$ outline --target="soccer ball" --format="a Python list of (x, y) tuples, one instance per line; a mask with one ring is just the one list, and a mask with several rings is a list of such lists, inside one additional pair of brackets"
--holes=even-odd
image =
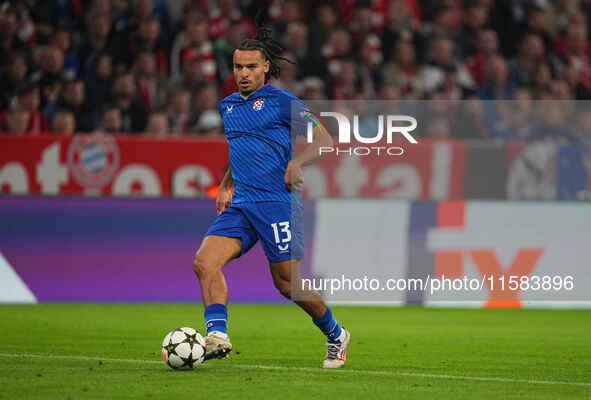
[(180, 370), (192, 369), (203, 363), (206, 351), (204, 338), (197, 331), (192, 328), (186, 327), (181, 327), (170, 332), (166, 335), (162, 343), (162, 355), (167, 365), (173, 369)]

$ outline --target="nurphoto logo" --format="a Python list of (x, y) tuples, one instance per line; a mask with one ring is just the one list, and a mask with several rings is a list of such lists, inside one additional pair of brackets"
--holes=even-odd
[[(357, 156), (380, 155), (385, 154), (391, 156), (400, 156), (404, 154), (404, 148), (397, 146), (390, 146), (393, 142), (394, 135), (400, 135), (406, 139), (410, 144), (417, 144), (418, 142), (411, 134), (417, 127), (418, 123), (414, 117), (406, 115), (377, 115), (377, 133), (373, 136), (361, 135), (359, 129), (359, 115), (353, 115), (353, 124), (348, 117), (340, 112), (322, 112), (318, 115), (306, 111), (302, 115), (309, 120), (307, 127), (307, 143), (313, 143), (313, 127), (318, 126), (327, 131), (326, 125), (322, 117), (331, 117), (335, 119), (338, 126), (338, 144), (349, 144), (350, 146), (319, 147), (319, 151), (320, 155), (330, 153), (334, 153), (338, 156), (342, 155)], [(382, 145), (385, 135), (386, 145)], [(357, 146), (355, 143), (363, 144)]]

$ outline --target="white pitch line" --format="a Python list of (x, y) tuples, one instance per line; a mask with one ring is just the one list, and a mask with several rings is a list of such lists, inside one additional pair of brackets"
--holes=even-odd
[[(485, 377), (461, 376), (442, 374), (417, 373), (409, 372), (385, 371), (345, 369), (339, 369), (337, 373), (363, 375), (386, 376), (392, 377), (401, 376), (423, 378), (478, 381), (527, 384), (548, 385), (591, 386), (591, 382), (578, 382), (518, 379), (495, 377)], [(93, 356), (55, 355), (0, 353), (0, 357), (15, 357), (38, 358), (90, 361), (97, 361), (135, 363), (162, 364), (163, 361), (134, 359), (109, 358)], [(224, 367), (243, 369), (253, 369), (283, 371), (294, 371), (320, 373), (329, 373), (326, 369), (319, 368), (305, 367), (271, 366), (262, 365), (240, 364), (226, 363)]]

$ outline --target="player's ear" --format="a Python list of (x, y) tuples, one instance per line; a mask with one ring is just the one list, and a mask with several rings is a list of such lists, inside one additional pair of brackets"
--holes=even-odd
[(268, 73), (270, 68), (270, 64), (269, 60), (265, 60), (264, 65), (264, 73), (266, 74)]

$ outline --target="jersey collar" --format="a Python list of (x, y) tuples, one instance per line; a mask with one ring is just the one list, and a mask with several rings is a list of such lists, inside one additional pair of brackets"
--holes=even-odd
[(271, 85), (269, 83), (265, 83), (262, 87), (253, 92), (247, 96), (244, 96), (238, 92), (240, 97), (244, 100), (247, 100), (254, 95), (258, 93), (260, 95), (263, 91), (267, 89), (268, 85), (269, 86)]

